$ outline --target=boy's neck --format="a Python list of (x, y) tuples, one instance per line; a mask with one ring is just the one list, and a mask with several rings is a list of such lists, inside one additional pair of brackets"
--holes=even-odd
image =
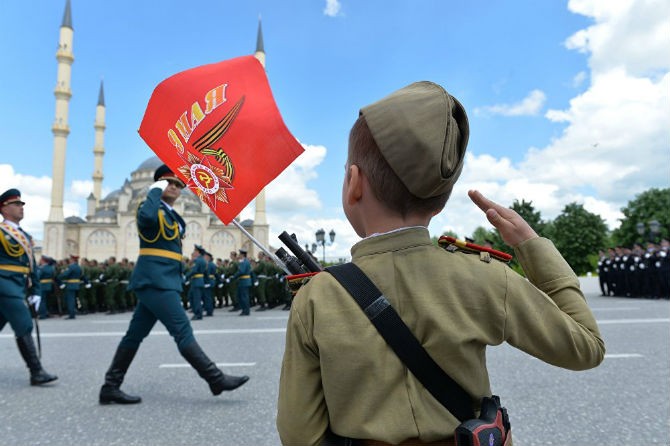
[(419, 215), (415, 214), (407, 216), (403, 216), (395, 212), (389, 210), (382, 205), (379, 206), (367, 207), (362, 219), (364, 238), (374, 234), (384, 233), (403, 228), (418, 226), (428, 227), (433, 215)]

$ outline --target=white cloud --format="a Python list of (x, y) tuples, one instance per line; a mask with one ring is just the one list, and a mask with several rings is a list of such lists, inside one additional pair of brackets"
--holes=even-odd
[(309, 209), (316, 210), (321, 209), (322, 204), (316, 191), (308, 187), (308, 182), (317, 177), (316, 169), (324, 160), (327, 150), (324, 146), (303, 144), (305, 151), (266, 188), (266, 198), (269, 212), (286, 213), (294, 213)]
[(588, 74), (584, 71), (580, 71), (580, 72), (576, 74), (573, 78), (573, 82), (572, 83), (573, 87), (579, 87), (587, 80), (588, 76)]
[(330, 17), (333, 17), (338, 16), (341, 10), (341, 3), (337, 0), (326, 0), (326, 5), (323, 11), (324, 14)]
[(91, 193), (92, 193), (93, 189), (93, 180), (74, 180), (71, 185), (70, 191), (75, 198), (84, 199), (88, 198)]
[[(590, 72), (575, 76), (575, 83), (590, 81), (585, 91), (572, 99), (565, 110), (550, 110), (545, 113), (546, 119), (567, 124), (562, 133), (543, 148), (530, 148), (522, 162), (514, 165), (506, 158), (497, 159), (487, 155), (468, 155), (463, 173), (444, 212), (434, 219), (430, 229), (436, 233), (451, 229), (461, 236), (470, 235), (477, 226), (491, 227), (483, 215), (468, 199), (465, 186), (478, 189), (493, 200), (508, 206), (516, 199), (530, 201), (546, 221), (555, 218), (568, 203), (576, 202), (603, 218), (611, 229), (618, 226), (623, 216), (620, 209), (638, 194), (652, 187), (670, 187), (670, 153), (667, 124), (670, 113), (670, 30), (670, 3), (652, 0), (622, 1), (572, 0), (568, 5), (571, 11), (594, 18), (596, 24), (575, 34), (566, 40), (567, 47), (589, 55)], [(517, 106), (494, 106), (486, 111), (508, 112)]]
[(624, 66), (627, 72), (634, 76), (643, 76), (667, 70), (670, 63), (670, 54), (668, 47), (670, 32), (670, 2), (659, 0), (614, 0), (606, 1), (584, 0), (570, 0), (567, 7), (572, 12), (590, 17), (595, 20), (595, 24), (570, 36), (566, 41), (566, 47), (590, 54), (589, 64), (594, 72), (601, 72)]
[(43, 223), (48, 217), (51, 199), (51, 178), (45, 176), (41, 177), (36, 177), (15, 172), (13, 166), (8, 164), (0, 164), (0, 193), (11, 188), (17, 188), (21, 193), (22, 199), (26, 204), (24, 212), (24, 218), (20, 225), (29, 232), (37, 240), (41, 239), (43, 230)]
[(511, 116), (522, 116), (537, 115), (542, 108), (546, 100), (546, 95), (540, 90), (534, 89), (525, 98), (518, 102), (513, 104), (501, 104), (476, 108), (474, 113), (480, 113), (496, 115)]

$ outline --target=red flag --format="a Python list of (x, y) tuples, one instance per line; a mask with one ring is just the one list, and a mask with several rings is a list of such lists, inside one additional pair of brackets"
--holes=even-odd
[(161, 82), (152, 93), (138, 133), (160, 159), (171, 168), (199, 198), (209, 206), (223, 223), (229, 224), (258, 193), (305, 150), (287, 129), (276, 106), (261, 62), (252, 56), (245, 56), (184, 71)]

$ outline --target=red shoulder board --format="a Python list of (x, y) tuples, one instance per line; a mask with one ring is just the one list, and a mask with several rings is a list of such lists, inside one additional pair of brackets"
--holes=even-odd
[(476, 244), (463, 241), (450, 236), (441, 236), (438, 240), (438, 245), (449, 251), (453, 251), (458, 250), (470, 253), (487, 253), (492, 257), (500, 261), (507, 263), (512, 260), (513, 256), (504, 252), (481, 246)]
[(315, 275), (319, 273), (320, 272), (308, 272), (310, 273), (305, 273), (293, 275), (289, 275), (285, 278), (289, 281), (298, 280), (308, 278), (310, 278)]

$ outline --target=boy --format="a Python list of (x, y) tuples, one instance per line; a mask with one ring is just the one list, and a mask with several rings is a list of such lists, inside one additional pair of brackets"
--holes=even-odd
[[(537, 236), (530, 226), (512, 210), (493, 203), (475, 190), (468, 195), (513, 248), (529, 280), (511, 271), (505, 264), (460, 252), (448, 252), (432, 244), (427, 227), (432, 217), (442, 210), (461, 171), (469, 133), (467, 117), (461, 104), (439, 85), (421, 81), (408, 86), (363, 109), (351, 131), (342, 198), (345, 215), (362, 240), (352, 247), (352, 261), (374, 282), (438, 365), (470, 394), (474, 405), (491, 392), (485, 361), (485, 347), (506, 342), (550, 364), (579, 371), (597, 366), (604, 358), (604, 345), (593, 317), (579, 288), (578, 279), (550, 241)], [(362, 440), (361, 444), (452, 444), (458, 420), (434, 399), (391, 350), (351, 296), (329, 273), (320, 273), (296, 294), (289, 318), (279, 392), (277, 427), (283, 444), (319, 445), (328, 428), (339, 436)]]

